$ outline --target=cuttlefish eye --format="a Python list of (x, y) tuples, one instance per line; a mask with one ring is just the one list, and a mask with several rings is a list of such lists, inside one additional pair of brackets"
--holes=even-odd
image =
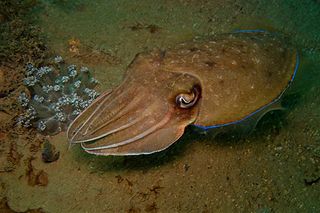
[(200, 95), (200, 88), (199, 88), (196, 86), (195, 86), (191, 89), (193, 90), (189, 93), (182, 93), (176, 96), (176, 100), (175, 100), (177, 105), (181, 108), (186, 109), (191, 107), (195, 105), (199, 99)]

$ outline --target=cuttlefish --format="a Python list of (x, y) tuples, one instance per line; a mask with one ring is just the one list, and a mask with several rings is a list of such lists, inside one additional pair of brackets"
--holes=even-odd
[(210, 129), (240, 123), (253, 116), (260, 115), (266, 112), (268, 108), (279, 101), (281, 97), (292, 81), (297, 70), (299, 59), (297, 51), (286, 44), (280, 36), (260, 30), (243, 30), (231, 33), (223, 34), (210, 38), (194, 40), (180, 44), (168, 50), (155, 50), (137, 55), (127, 69), (123, 83), (111, 91), (106, 91), (78, 116), (69, 127), (67, 134), (69, 141), (73, 144), (80, 143), (84, 150), (89, 153), (99, 155), (130, 155), (149, 154), (166, 149), (183, 135), (186, 126), (193, 125), (203, 129)]

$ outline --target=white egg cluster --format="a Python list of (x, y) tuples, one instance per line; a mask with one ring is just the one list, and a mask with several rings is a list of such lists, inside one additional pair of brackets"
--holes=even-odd
[(19, 124), (25, 127), (36, 127), (42, 134), (53, 135), (66, 130), (71, 121), (83, 110), (90, 105), (93, 100), (99, 96), (99, 95), (94, 89), (98, 82), (97, 80), (93, 78), (88, 68), (84, 67), (77, 69), (76, 65), (66, 65), (61, 56), (56, 56), (52, 64), (38, 68), (35, 67), (31, 64), (27, 64), (26, 69), (26, 76), (24, 80), (24, 83), (30, 91), (30, 96), (25, 93), (21, 93), (18, 100), (22, 106), (26, 109), (25, 113), (18, 118), (18, 124)]

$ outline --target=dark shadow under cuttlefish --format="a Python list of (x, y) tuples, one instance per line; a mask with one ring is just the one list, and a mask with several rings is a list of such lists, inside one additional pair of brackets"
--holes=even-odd
[(282, 95), (292, 81), (297, 70), (299, 58), (295, 49), (287, 45), (280, 37), (270, 33), (258, 30), (254, 31), (239, 31), (234, 33), (222, 34), (206, 40), (196, 40), (180, 44), (174, 48), (164, 51), (156, 50), (151, 52), (138, 54), (128, 68), (123, 83), (113, 90), (104, 93), (77, 117), (68, 129), (68, 139), (73, 144), (80, 143), (86, 152), (98, 155), (130, 155), (149, 154), (166, 149), (183, 135), (185, 127), (191, 124), (203, 129), (219, 128), (233, 124), (240, 124), (253, 118), (257, 120), (279, 102)]

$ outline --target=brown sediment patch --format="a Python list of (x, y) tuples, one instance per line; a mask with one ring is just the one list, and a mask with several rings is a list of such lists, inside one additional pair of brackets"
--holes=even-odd
[(3, 69), (1, 67), (0, 70), (0, 85), (4, 84), (5, 82), (5, 73)]
[(157, 212), (158, 208), (155, 202), (150, 203), (152, 204), (147, 204), (145, 208), (145, 211), (148, 212)]
[(17, 144), (15, 142), (11, 141), (10, 145), (10, 149), (7, 157), (8, 161), (11, 162), (12, 165), (19, 165), (20, 161), (22, 157), (22, 153), (21, 155), (17, 150)]
[(47, 186), (48, 184), (48, 175), (45, 171), (41, 170), (39, 171), (33, 167), (35, 166), (32, 165), (32, 161), (36, 159), (32, 156), (27, 159), (26, 160), (25, 162), (27, 166), (26, 172), (26, 176), (28, 180), (28, 184), (31, 186), (36, 186), (34, 185), (43, 186)]
[(85, 64), (89, 65), (93, 65), (101, 63), (106, 63), (110, 65), (117, 65), (121, 63), (121, 60), (112, 53), (108, 52), (105, 50), (95, 47), (92, 45), (83, 43), (77, 38), (72, 38), (68, 40), (68, 53), (72, 56), (70, 57), (76, 58), (83, 62)]
[(130, 25), (128, 25), (124, 27), (131, 29), (129, 30), (136, 31), (145, 30), (151, 33), (151, 34), (159, 32), (161, 29), (162, 28), (155, 24), (149, 24), (138, 22), (134, 23), (136, 24)]
[[(38, 150), (36, 147), (41, 140), (38, 136), (35, 141), (34, 136), (35, 132), (23, 129), (17, 127), (16, 122), (17, 116), (21, 113), (22, 109), (17, 100), (19, 93), (26, 90), (22, 82), (24, 75), (24, 67), (27, 62), (32, 62), (36, 64), (41, 64), (48, 55), (49, 55), (44, 41), (44, 37), (41, 35), (40, 28), (33, 24), (31, 18), (30, 14), (38, 5), (36, 1), (10, 1), (6, 0), (0, 2), (0, 7), (2, 8), (0, 20), (0, 130), (1, 128), (0, 137), (1, 142), (0, 145), (0, 172), (13, 172), (19, 164), (22, 158), (30, 154), (26, 150), (22, 150), (24, 145), (30, 146), (31, 155), (36, 153)], [(27, 138), (27, 141), (20, 142), (21, 138)], [(43, 174), (39, 174), (41, 181), (42, 184)]]
[(12, 68), (14, 67), (11, 68), (7, 66), (1, 66), (0, 69), (0, 98), (3, 98), (7, 96), (12, 92), (18, 88), (21, 84), (23, 77), (24, 77), (20, 67)]
[(28, 23), (23, 19), (17, 18), (6, 22), (1, 25), (1, 29), (2, 33), (0, 35), (5, 42), (1, 42), (0, 47), (0, 57), (1, 65), (11, 65), (15, 66), (24, 64), (29, 61), (35, 61), (39, 63), (44, 59), (47, 55), (46, 47), (43, 41), (43, 38), (40, 37), (40, 29), (35, 26)]
[(14, 169), (15, 171), (16, 166), (20, 164), (20, 161), (22, 157), (22, 154), (17, 151), (17, 145), (15, 141), (8, 138), (7, 134), (3, 132), (1, 132), (1, 136), (2, 135), (4, 139), (1, 140), (5, 143), (0, 143), (0, 172), (12, 172)]
[(41, 209), (43, 208), (31, 209), (26, 210), (28, 211), (19, 212), (15, 211), (9, 207), (7, 198), (2, 198), (0, 201), (0, 212), (3, 213), (44, 213), (46, 212)]
[[(42, 170), (36, 170), (33, 166), (31, 160), (38, 150), (42, 142), (43, 138), (34, 135), (36, 131), (19, 128), (16, 124), (16, 119), (22, 111), (22, 108), (17, 101), (19, 94), (27, 89), (23, 86), (22, 80), (24, 77), (24, 67), (27, 62), (32, 62), (35, 64), (41, 64), (49, 54), (44, 43), (44, 39), (41, 35), (40, 30), (36, 25), (33, 25), (28, 17), (30, 11), (36, 7), (35, 1), (28, 2), (14, 1), (1, 1), (0, 6), (4, 10), (1, 18), (0, 31), (0, 130), (0, 172), (14, 174), (19, 171), (18, 167), (25, 166), (20, 163), (28, 157), (26, 165), (27, 167), (26, 175), (28, 176), (28, 184), (33, 185), (46, 186), (48, 183), (48, 174)], [(1, 202), (0, 208), (0, 212), (16, 212), (7, 205), (6, 194), (2, 194), (0, 198)], [(24, 211), (27, 212), (43, 212), (41, 208)]]
[(6, 137), (6, 133), (2, 132), (0, 132), (0, 140), (2, 140)]
[[(142, 209), (146, 212), (157, 212), (159, 209), (157, 205), (156, 201), (160, 193), (161, 189), (165, 188), (161, 186), (159, 181), (155, 184), (150, 187), (142, 187), (145, 189), (139, 188), (137, 190), (137, 186), (126, 178), (123, 180), (126, 180), (129, 187), (129, 192), (131, 195), (131, 197), (129, 201), (130, 205), (130, 208), (126, 210), (128, 211), (126, 212), (141, 212), (141, 208)], [(117, 179), (119, 180), (118, 176)]]
[(44, 39), (41, 35), (40, 30), (36, 25), (32, 24), (30, 13), (38, 6), (36, 1), (9, 1), (5, 0), (0, 2), (0, 7), (3, 9), (2, 12), (0, 24), (0, 111), (1, 115), (0, 124), (2, 142), (1, 145), (4, 149), (6, 153), (12, 153), (7, 156), (11, 156), (9, 162), (11, 162), (15, 165), (19, 160), (17, 153), (16, 145), (19, 135), (31, 133), (28, 131), (22, 131), (17, 128), (15, 120), (21, 111), (22, 109), (17, 102), (17, 98), (20, 92), (25, 90), (22, 81), (24, 74), (24, 67), (27, 62), (32, 62), (39, 64), (47, 57), (48, 53), (47, 49), (44, 43)]

